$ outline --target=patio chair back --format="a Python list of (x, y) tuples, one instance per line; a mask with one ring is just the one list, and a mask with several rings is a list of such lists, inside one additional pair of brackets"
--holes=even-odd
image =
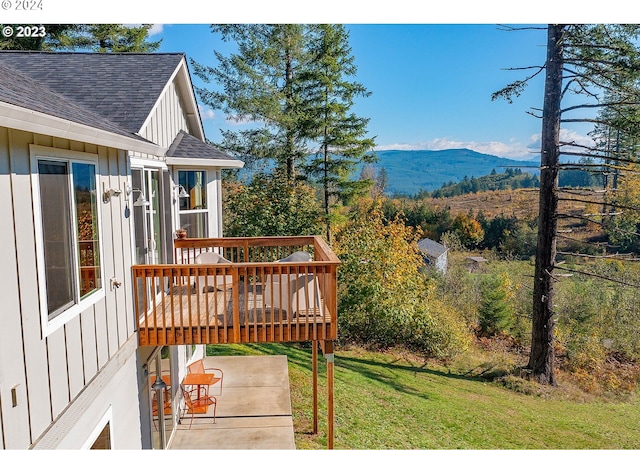
[[(185, 405), (180, 420), (183, 418), (185, 413), (191, 413), (191, 419), (189, 429), (191, 428), (195, 414), (206, 414), (210, 405), (214, 405), (213, 416), (213, 423), (216, 424), (216, 419), (217, 399), (214, 397), (199, 392), (190, 392), (181, 385), (181, 390)], [(192, 395), (195, 393), (198, 395), (194, 398)]]
[[(189, 364), (187, 368), (189, 373), (202, 373), (213, 372), (215, 376), (212, 384), (211, 385), (219, 383), (219, 391), (217, 395), (222, 395), (222, 388), (224, 373), (221, 369), (217, 368), (205, 368), (203, 359), (200, 359)], [(207, 394), (208, 392), (208, 386), (207, 387)]]

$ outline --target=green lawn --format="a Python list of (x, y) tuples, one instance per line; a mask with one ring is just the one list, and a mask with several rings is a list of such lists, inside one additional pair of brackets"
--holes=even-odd
[[(569, 401), (560, 388), (544, 395), (528, 395), (515, 392), (497, 384), (464, 374), (473, 368), (458, 364), (449, 368), (431, 363), (425, 366), (418, 361), (391, 354), (374, 353), (358, 350), (336, 351), (335, 390), (335, 448), (640, 448), (640, 401), (636, 398), (627, 402), (605, 402), (579, 396)], [(242, 346), (231, 345), (209, 347), (210, 354), (285, 354), (288, 358), (297, 448), (326, 448), (326, 377), (324, 360), (320, 354), (320, 395), (321, 405), (319, 435), (312, 435), (311, 370), (311, 348), (294, 345), (256, 345)]]

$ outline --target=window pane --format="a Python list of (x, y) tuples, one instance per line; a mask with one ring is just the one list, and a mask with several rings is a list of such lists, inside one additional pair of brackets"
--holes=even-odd
[(111, 449), (110, 427), (108, 422), (103, 429), (100, 434), (90, 448), (93, 449)]
[(72, 163), (73, 181), (77, 225), (80, 292), (81, 298), (102, 287), (100, 263), (96, 190), (96, 182), (95, 165), (82, 163)]
[(178, 171), (178, 182), (185, 190), (189, 197), (180, 197), (180, 210), (206, 209), (207, 205), (206, 200), (206, 187), (207, 183), (206, 178), (206, 171)]
[[(135, 206), (135, 203), (133, 207), (134, 228), (136, 263), (139, 264), (147, 264), (147, 238), (145, 232), (145, 222), (146, 206)], [(131, 171), (133, 194), (133, 199), (137, 199), (143, 187), (143, 172), (139, 169), (132, 169)]]
[(73, 229), (70, 216), (71, 210), (69, 194), (70, 190), (69, 169), (67, 162), (49, 161), (38, 161), (38, 171), (44, 247), (45, 271), (48, 312), (50, 318), (60, 313), (75, 303), (75, 279), (73, 271)]
[(203, 213), (198, 213), (180, 214), (180, 226), (187, 231), (187, 237), (192, 238), (203, 238), (208, 237), (207, 229), (207, 212), (201, 212)]

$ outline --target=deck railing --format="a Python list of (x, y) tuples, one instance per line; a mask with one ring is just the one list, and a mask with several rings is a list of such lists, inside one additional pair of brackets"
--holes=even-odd
[[(133, 265), (134, 293), (140, 345), (165, 345), (336, 340), (337, 336), (337, 269), (340, 262), (322, 238), (315, 236), (288, 237), (181, 239), (174, 241), (176, 265)], [(293, 255), (293, 261), (279, 261)], [(310, 260), (304, 260), (305, 255), (310, 255)]]

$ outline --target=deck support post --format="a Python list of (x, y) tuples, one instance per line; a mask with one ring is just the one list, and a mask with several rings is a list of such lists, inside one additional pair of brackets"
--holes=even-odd
[(318, 341), (313, 340), (312, 343), (312, 374), (313, 396), (313, 434), (318, 434), (318, 345)]
[(334, 341), (324, 341), (324, 353), (327, 363), (327, 446), (330, 450), (334, 448)]

